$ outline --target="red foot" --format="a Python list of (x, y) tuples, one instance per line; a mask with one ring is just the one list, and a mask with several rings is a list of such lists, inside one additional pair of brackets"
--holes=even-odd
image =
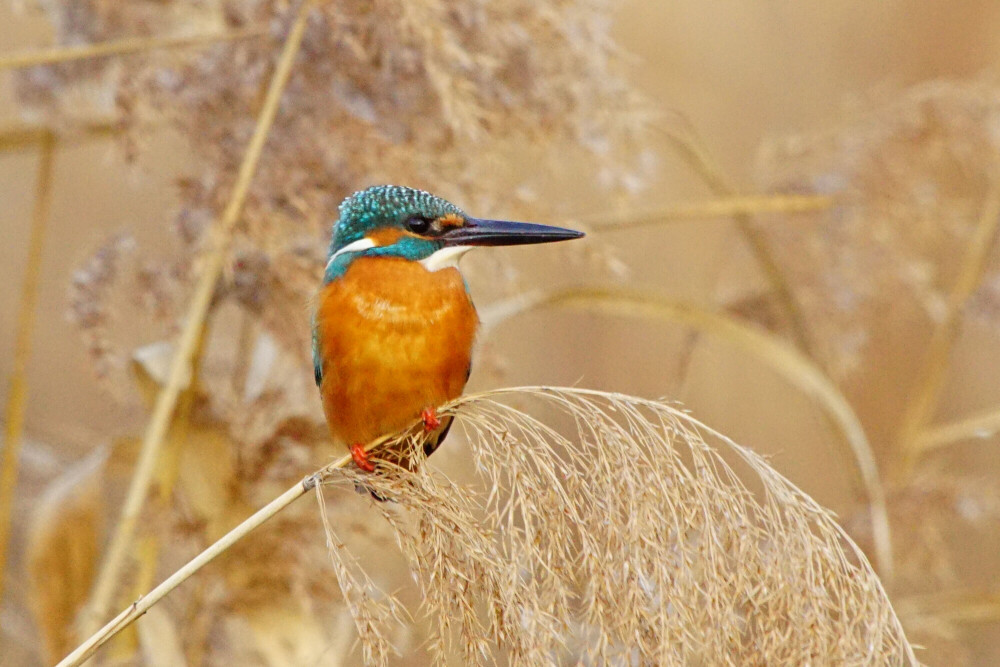
[(435, 430), (440, 427), (441, 423), (436, 414), (436, 409), (431, 407), (425, 409), (420, 413), (424, 424), (424, 431), (429, 432)]
[(375, 472), (375, 466), (370, 460), (367, 453), (364, 448), (360, 443), (356, 443), (350, 446), (350, 452), (354, 462), (357, 467), (367, 472)]

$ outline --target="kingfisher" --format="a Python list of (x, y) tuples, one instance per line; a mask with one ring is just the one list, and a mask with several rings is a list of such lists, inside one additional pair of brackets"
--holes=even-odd
[(356, 467), (371, 473), (376, 469), (363, 445), (381, 436), (394, 433), (420, 420), (429, 435), (424, 453), (431, 454), (447, 434), (452, 420), (437, 418), (437, 408), (461, 395), (471, 371), (471, 357), (479, 321), (466, 283), (458, 268), (458, 259), (476, 246), (503, 246), (561, 241), (583, 237), (581, 232), (547, 225), (475, 218), (448, 201), (424, 191), (402, 186), (382, 185), (355, 192), (340, 204), (313, 318), (312, 344), (315, 377), (332, 438), (348, 447)]

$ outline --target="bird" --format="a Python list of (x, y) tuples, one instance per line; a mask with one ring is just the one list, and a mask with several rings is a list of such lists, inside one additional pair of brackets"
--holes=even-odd
[[(428, 435), (425, 454), (430, 455), (446, 437), (452, 419), (438, 417), (437, 408), (461, 395), (471, 372), (472, 355), (479, 321), (467, 284), (457, 265), (461, 257), (476, 247), (545, 243), (581, 238), (583, 232), (541, 224), (474, 218), (449, 201), (422, 190), (396, 185), (377, 185), (354, 193), (343, 200), (333, 230), (321, 286), (316, 297), (312, 323), (312, 347), (315, 378), (332, 438), (348, 448), (356, 467), (371, 474), (376, 466), (363, 446), (377, 438), (398, 432), (421, 420)], [(372, 497), (382, 500), (372, 489)]]

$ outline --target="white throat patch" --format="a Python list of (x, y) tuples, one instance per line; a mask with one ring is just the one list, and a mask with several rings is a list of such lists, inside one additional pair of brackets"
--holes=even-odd
[(420, 264), (424, 266), (429, 272), (435, 272), (447, 268), (458, 268), (458, 262), (464, 254), (473, 249), (473, 246), (447, 246), (435, 252), (430, 256), (420, 261)]
[(360, 251), (375, 247), (376, 244), (370, 239), (366, 238), (362, 238), (347, 245), (333, 254), (328, 261), (326, 267), (327, 271), (334, 261), (340, 256), (347, 253)]

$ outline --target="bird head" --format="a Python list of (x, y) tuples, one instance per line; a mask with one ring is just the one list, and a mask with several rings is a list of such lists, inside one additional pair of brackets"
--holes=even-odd
[(324, 278), (326, 284), (344, 274), (352, 261), (360, 257), (396, 257), (423, 263), (431, 271), (455, 265), (463, 254), (474, 247), (531, 244), (567, 240), (585, 236), (581, 232), (557, 227), (527, 223), (473, 218), (452, 203), (424, 191), (400, 186), (385, 185), (371, 187), (348, 196), (340, 205), (339, 218), (334, 227)]

